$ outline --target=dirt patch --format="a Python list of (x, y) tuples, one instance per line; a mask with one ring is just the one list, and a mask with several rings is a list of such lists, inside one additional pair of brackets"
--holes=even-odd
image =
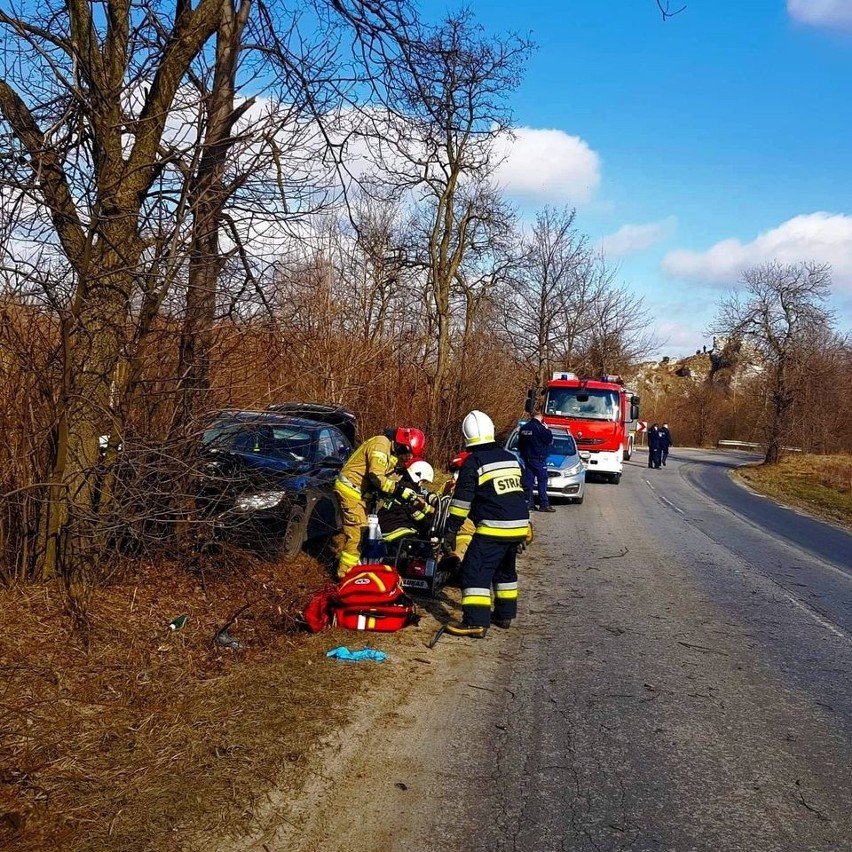
[[(258, 829), (269, 817), (268, 794), (281, 798), (305, 786), (317, 745), (348, 720), (353, 696), (368, 695), (370, 682), (393, 683), (430, 664), (396, 660), (401, 647), (423, 645), (428, 627), (380, 637), (335, 630), (312, 636), (299, 630), (297, 613), (327, 577), (321, 565), (304, 556), (288, 564), (268, 565), (234, 552), (196, 566), (190, 573), (176, 566), (152, 566), (132, 572), (99, 593), (92, 605), (86, 630), (72, 629), (57, 588), (21, 587), (0, 591), (6, 626), (0, 637), (1, 697), (4, 721), (0, 735), (0, 847), (18, 852), (56, 848), (70, 850), (193, 848), (202, 828), (209, 837), (238, 838)], [(345, 664), (326, 659), (326, 651), (341, 644), (387, 650), (393, 659), (383, 664)], [(231, 621), (227, 634), (241, 644), (238, 650), (214, 643), (218, 630)], [(185, 614), (183, 628), (169, 631), (169, 623)]]

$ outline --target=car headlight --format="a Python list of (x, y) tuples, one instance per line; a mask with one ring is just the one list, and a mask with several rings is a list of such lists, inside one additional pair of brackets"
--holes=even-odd
[(565, 469), (560, 472), (563, 477), (569, 477), (574, 476), (581, 472), (584, 467), (582, 462), (578, 462), (569, 468)]
[(235, 500), (234, 509), (238, 511), (255, 511), (274, 508), (288, 495), (283, 491), (267, 491), (240, 497)]

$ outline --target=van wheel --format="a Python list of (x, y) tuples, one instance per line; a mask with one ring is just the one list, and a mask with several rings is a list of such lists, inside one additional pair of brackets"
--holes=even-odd
[(611, 482), (617, 486), (620, 482), (621, 478), (621, 474), (619, 473), (615, 473), (617, 474), (613, 474), (611, 478)]
[(584, 500), (584, 495), (581, 496), (573, 499), (573, 503), (577, 505), (583, 504)]

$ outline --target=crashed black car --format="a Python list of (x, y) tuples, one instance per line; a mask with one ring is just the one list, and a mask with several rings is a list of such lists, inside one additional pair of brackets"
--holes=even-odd
[(340, 508), (333, 487), (337, 474), (352, 451), (355, 439), (355, 418), (352, 412), (342, 407), (307, 403), (285, 403), (260, 411), (229, 410), (218, 413), (207, 426), (202, 437), (203, 474), (196, 500), (200, 516), (213, 525), (215, 537), (230, 540), (272, 557), (296, 555), (306, 542), (330, 536), (341, 528)]

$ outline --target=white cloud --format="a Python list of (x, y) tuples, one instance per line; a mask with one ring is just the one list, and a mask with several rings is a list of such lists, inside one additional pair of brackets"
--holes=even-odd
[(766, 262), (794, 263), (812, 261), (831, 264), (835, 287), (852, 291), (852, 216), (822, 212), (816, 212), (795, 217), (759, 235), (751, 242), (745, 244), (734, 238), (720, 241), (704, 252), (680, 250), (670, 252), (663, 258), (662, 270), (673, 277), (730, 285), (739, 280), (744, 269)]
[(506, 138), (497, 148), (497, 153), (505, 158), (497, 170), (496, 181), (510, 194), (538, 201), (578, 204), (591, 200), (600, 183), (600, 157), (584, 140), (560, 130), (521, 127), (514, 130), (514, 139)]
[(832, 28), (852, 28), (852, 0), (787, 0), (787, 10), (791, 18), (801, 23)]
[(642, 251), (667, 239), (673, 232), (676, 226), (676, 220), (673, 216), (660, 221), (644, 224), (627, 224), (618, 229), (615, 233), (604, 237), (602, 241), (603, 253), (610, 258), (619, 258)]

